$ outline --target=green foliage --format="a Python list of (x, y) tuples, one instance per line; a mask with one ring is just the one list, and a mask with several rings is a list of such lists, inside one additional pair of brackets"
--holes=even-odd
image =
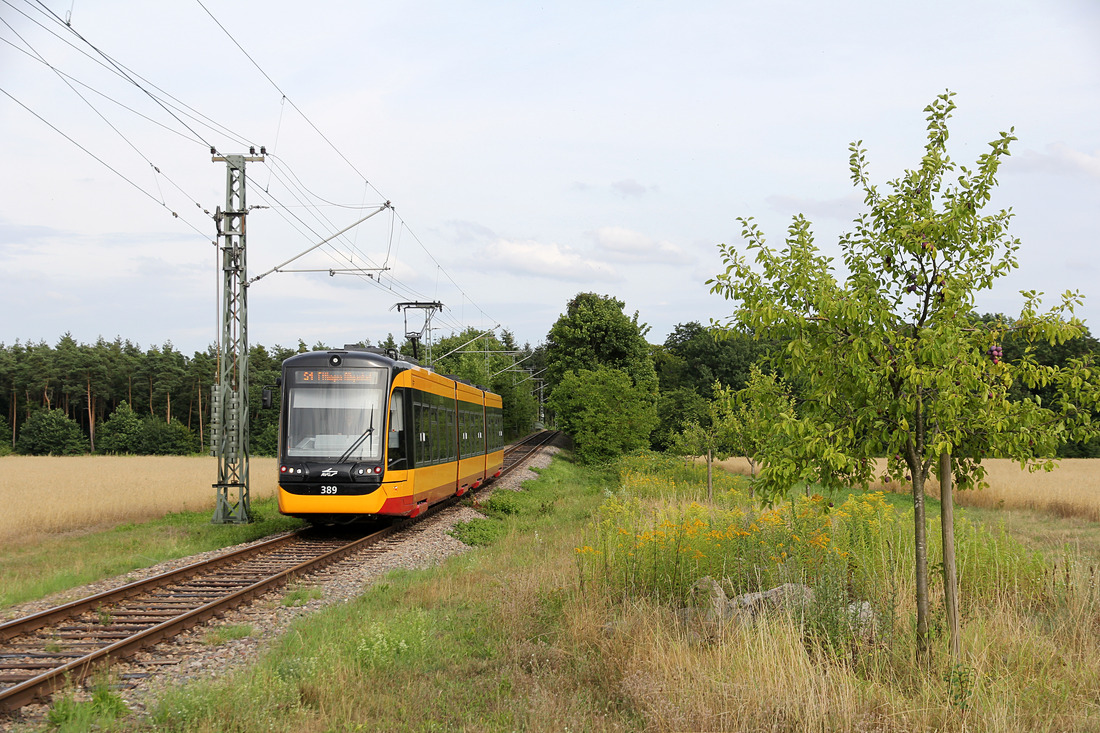
[(656, 424), (656, 406), (653, 394), (634, 383), (627, 372), (601, 365), (596, 370), (567, 371), (552, 393), (549, 402), (562, 429), (573, 437), (577, 458), (586, 463), (594, 463), (614, 458), (624, 453), (649, 446), (649, 436)]
[[(1087, 438), (1095, 433), (1086, 412), (1076, 408), (1096, 403), (1096, 379), (1085, 360), (1071, 360), (1061, 368), (1041, 366), (1026, 349), (1013, 364), (989, 354), (1011, 329), (1025, 343), (1061, 343), (1082, 333), (1082, 324), (1071, 316), (1080, 296), (1068, 292), (1052, 312), (1038, 313), (1038, 293), (1026, 293), (1023, 313), (1010, 325), (999, 321), (979, 327), (970, 320), (975, 296), (1015, 268), (1019, 242), (1008, 234), (1009, 211), (981, 214), (996, 184), (996, 172), (1014, 137), (1002, 132), (972, 170), (962, 166), (955, 185), (947, 181), (956, 168), (946, 153), (947, 120), (955, 106), (948, 92), (927, 108), (929, 136), (920, 167), (891, 182), (888, 196), (869, 183), (865, 151), (853, 142), (851, 159), (852, 179), (863, 189), (869, 212), (858, 217), (855, 230), (840, 239), (848, 276), (840, 282), (831, 263), (816, 248), (806, 219), (795, 216), (784, 249), (772, 251), (751, 219), (742, 220), (748, 253), (722, 246), (727, 269), (711, 281), (713, 291), (739, 303), (731, 320), (739, 327), (786, 345), (772, 357), (777, 369), (790, 380), (800, 399), (797, 414), (783, 415), (773, 429), (780, 436), (762, 473), (762, 484), (777, 493), (798, 482), (818, 482), (831, 488), (871, 480), (872, 455), (887, 455), (892, 477), (912, 476), (916, 495), (944, 450), (953, 454), (959, 488), (979, 485), (985, 474), (979, 463), (985, 455), (1044, 461), (1066, 437)], [(1008, 394), (1015, 383), (1052, 386), (1060, 398), (1042, 405), (1030, 400), (1012, 401)], [(763, 271), (753, 270), (750, 256)]]
[(31, 455), (79, 455), (88, 451), (88, 443), (78, 425), (60, 410), (40, 410), (32, 414), (23, 425), (19, 432), (16, 443), (16, 449), (19, 453)]
[(558, 426), (573, 438), (577, 457), (584, 462), (593, 463), (650, 445), (649, 437), (656, 426), (658, 382), (650, 349), (644, 338), (647, 328), (638, 323), (638, 314), (629, 319), (622, 311), (624, 304), (615, 298), (582, 292), (569, 302), (566, 313), (559, 317), (549, 333), (546, 348), (546, 369), (551, 391), (547, 404), (555, 415)]
[(419, 609), (410, 609), (404, 613), (388, 618), (385, 624), (377, 622), (370, 625), (357, 639), (355, 651), (357, 660), (362, 667), (373, 670), (399, 663), (407, 663), (421, 660), (425, 654), (430, 654), (431, 620), (427, 613)]
[[(877, 581), (888, 544), (898, 542), (897, 532), (907, 526), (879, 493), (854, 496), (836, 510), (821, 495), (801, 496), (768, 509), (751, 501), (744, 482), (724, 486), (724, 496), (710, 508), (693, 501), (699, 490), (697, 485), (684, 481), (677, 468), (651, 461), (624, 469), (618, 490), (600, 508), (591, 536), (579, 551), (587, 571), (631, 595), (662, 598), (685, 604), (694, 581), (706, 575), (730, 581), (729, 591), (740, 593), (765, 590), (785, 582), (803, 582), (813, 586), (847, 576), (848, 592), (862, 598), (878, 597)], [(645, 500), (659, 492), (664, 503), (657, 507)]]
[(547, 337), (546, 350), (547, 380), (553, 390), (565, 379), (568, 372), (594, 371), (603, 366), (628, 373), (636, 385), (655, 393), (657, 389), (657, 380), (649, 347), (644, 337), (648, 327), (638, 323), (638, 313), (629, 319), (623, 312), (624, 303), (609, 296), (599, 296), (593, 293), (580, 293), (568, 303), (566, 313), (562, 314), (552, 327)]
[(509, 331), (503, 331), (499, 340), (492, 332), (486, 333), (470, 328), (458, 334), (441, 339), (432, 349), (433, 359), (432, 366), (438, 372), (455, 376), (490, 390), (502, 397), (506, 439), (528, 434), (532, 429), (537, 413), (537, 399), (531, 392), (534, 382), (518, 377), (517, 365), (522, 359), (527, 367), (531, 349), (519, 349)]
[(494, 491), (487, 501), (481, 507), (487, 514), (501, 516), (518, 514), (521, 510), (522, 504), (518, 492), (503, 490), (505, 491)]
[(269, 423), (257, 434), (250, 433), (249, 437), (251, 454), (257, 456), (276, 456), (278, 451), (278, 421)]
[(12, 448), (12, 431), (11, 426), (4, 417), (0, 414), (0, 456), (11, 454)]
[(252, 626), (247, 624), (233, 624), (229, 625), (222, 625), (211, 628), (204, 634), (203, 643), (210, 646), (218, 646), (226, 643), (230, 641), (246, 638), (252, 635), (254, 630)]
[(142, 421), (134, 412), (127, 401), (123, 400), (110, 416), (97, 430), (97, 448), (100, 452), (110, 454), (131, 454), (139, 452)]
[[(759, 486), (773, 497), (800, 483), (817, 483), (831, 489), (870, 482), (876, 456), (886, 455), (888, 476), (911, 481), (915, 515), (916, 590), (918, 654), (926, 654), (929, 610), (924, 483), (933, 471), (953, 470), (959, 489), (983, 485), (982, 458), (995, 455), (1050, 468), (1057, 446), (1067, 441), (1086, 442), (1099, 434), (1091, 419), (1100, 398), (1100, 376), (1088, 356), (1054, 368), (1035, 360), (1034, 343), (1060, 344), (1083, 335), (1083, 324), (1072, 315), (1081, 295), (1067, 291), (1053, 311), (1039, 313), (1040, 293), (1023, 291), (1025, 306), (1015, 322), (976, 323), (971, 318), (976, 296), (1015, 269), (1019, 241), (1009, 234), (1010, 211), (982, 214), (996, 186), (996, 174), (1014, 136), (1002, 132), (973, 168), (956, 167), (946, 152), (947, 122), (955, 106), (949, 91), (926, 108), (928, 137), (920, 166), (889, 182), (890, 194), (884, 195), (870, 182), (865, 152), (857, 141), (851, 145), (850, 165), (853, 182), (863, 190), (867, 211), (856, 219), (855, 230), (840, 237), (846, 275), (841, 281), (832, 262), (815, 247), (808, 220), (798, 214), (790, 225), (785, 248), (773, 251), (752, 219), (741, 219), (747, 251), (721, 246), (727, 268), (710, 282), (713, 290), (738, 303), (730, 323), (782, 345), (771, 357), (776, 370), (790, 381), (800, 399), (797, 412), (781, 413), (771, 427), (776, 439), (768, 445)], [(1034, 389), (1049, 385), (1058, 397), (1044, 404), (1038, 399), (1012, 400), (1016, 382)], [(1001, 344), (1009, 332), (1016, 332), (1027, 345), (1014, 363), (1005, 362)]]
[(138, 453), (146, 455), (187, 455), (196, 451), (194, 437), (186, 425), (177, 421), (169, 423), (154, 417), (147, 417), (142, 421), (138, 439)]
[(687, 388), (708, 399), (713, 396), (712, 387), (716, 382), (738, 390), (748, 385), (751, 369), (766, 353), (765, 345), (745, 332), (707, 328), (696, 321), (677, 325), (667, 338), (657, 358), (657, 370), (662, 390)]
[(651, 437), (652, 447), (656, 450), (673, 450), (677, 434), (683, 432), (690, 423), (705, 424), (708, 418), (708, 402), (699, 392), (689, 387), (678, 387), (666, 390), (663, 385), (657, 400), (657, 411), (658, 423)]

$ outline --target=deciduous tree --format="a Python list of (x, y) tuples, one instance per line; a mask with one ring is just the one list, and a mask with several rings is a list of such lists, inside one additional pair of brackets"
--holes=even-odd
[[(977, 485), (984, 479), (983, 457), (1006, 456), (1030, 465), (1049, 467), (1056, 447), (1067, 438), (1082, 439), (1095, 433), (1089, 416), (1096, 399), (1096, 373), (1087, 359), (1070, 359), (1063, 367), (1040, 366), (1026, 348), (1013, 363), (1005, 360), (999, 346), (1009, 326), (1022, 341), (1059, 343), (1082, 334), (1082, 325), (1072, 314), (1081, 297), (1069, 291), (1052, 311), (1040, 312), (1040, 293), (1024, 292), (1025, 306), (1016, 321), (978, 326), (970, 318), (978, 294), (1015, 268), (1019, 242), (1008, 233), (1010, 210), (982, 214), (996, 185), (996, 174), (1014, 136), (1001, 132), (974, 168), (956, 167), (947, 154), (948, 120), (955, 106), (949, 91), (927, 107), (928, 136), (920, 166), (891, 181), (885, 194), (871, 183), (865, 153), (858, 142), (851, 145), (851, 179), (862, 189), (867, 210), (840, 242), (846, 276), (815, 247), (807, 219), (795, 216), (782, 250), (769, 249), (757, 224), (742, 219), (746, 252), (722, 245), (726, 269), (711, 282), (713, 291), (737, 302), (730, 322), (785, 346), (773, 356), (776, 369), (792, 380), (800, 397), (797, 414), (779, 416), (772, 432), (782, 439), (771, 445), (757, 485), (775, 495), (800, 482), (820, 482), (827, 487), (867, 483), (872, 477), (874, 455), (887, 455), (889, 475), (911, 481), (914, 506), (916, 577), (916, 636), (918, 655), (927, 655), (929, 620), (924, 485), (930, 474), (953, 469), (959, 488)], [(1009, 391), (1017, 380), (1032, 387), (1052, 385), (1060, 396), (1052, 403), (1009, 400)], [(950, 516), (945, 513), (945, 538), (951, 536)]]

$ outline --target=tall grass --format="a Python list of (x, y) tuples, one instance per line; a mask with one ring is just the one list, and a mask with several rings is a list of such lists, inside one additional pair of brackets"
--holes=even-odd
[[(0, 546), (10, 547), (40, 542), (51, 535), (150, 519), (167, 513), (213, 509), (216, 493), (211, 485), (217, 481), (217, 463), (214, 457), (146, 456), (92, 456), (58, 457), (0, 456), (0, 505), (5, 509), (0, 515)], [(277, 485), (277, 473), (274, 458), (252, 458), (250, 464), (250, 494), (256, 499), (274, 497)]]

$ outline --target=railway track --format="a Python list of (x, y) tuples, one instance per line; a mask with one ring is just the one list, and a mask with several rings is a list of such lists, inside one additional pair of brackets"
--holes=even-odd
[[(11, 711), (45, 697), (63, 686), (81, 681), (103, 662), (123, 659), (283, 586), (292, 580), (359, 553), (368, 552), (371, 546), (456, 502), (452, 500), (438, 504), (418, 518), (398, 522), (360, 536), (335, 535), (313, 528), (278, 537), (172, 571), (0, 624), (0, 711)], [(530, 456), (558, 435), (547, 430), (506, 448), (502, 476), (522, 466)]]

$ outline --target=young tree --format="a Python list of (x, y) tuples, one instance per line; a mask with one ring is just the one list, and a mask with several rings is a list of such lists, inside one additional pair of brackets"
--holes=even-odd
[(724, 460), (731, 456), (743, 456), (749, 462), (752, 480), (749, 491), (754, 491), (757, 466), (761, 456), (767, 454), (767, 447), (773, 439), (771, 429), (783, 413), (793, 414), (794, 404), (785, 384), (772, 374), (765, 374), (755, 365), (751, 367), (747, 385), (741, 390), (715, 382), (711, 389), (715, 397), (707, 403), (705, 419), (690, 419), (674, 440), (674, 447), (680, 455), (706, 456), (708, 497), (711, 498), (712, 460)]
[(794, 400), (786, 383), (771, 373), (764, 373), (758, 366), (752, 365), (747, 385), (742, 390), (715, 384), (715, 425), (720, 441), (730, 455), (742, 456), (749, 462), (752, 482), (749, 491), (755, 491), (754, 486), (758, 467), (762, 456), (766, 455), (773, 438), (771, 428), (778, 420), (795, 415)]
[[(1090, 411), (1096, 400), (1096, 377), (1086, 360), (1070, 360), (1060, 367), (1038, 365), (1027, 348), (1012, 364), (1003, 360), (999, 345), (1008, 326), (998, 322), (984, 327), (971, 319), (976, 295), (1016, 267), (1017, 240), (1008, 234), (1010, 211), (982, 214), (996, 185), (996, 173), (1014, 137), (1002, 132), (973, 169), (954, 166), (947, 153), (947, 121), (955, 107), (950, 91), (927, 107), (928, 136), (921, 164), (890, 183), (887, 195), (870, 183), (865, 153), (858, 142), (851, 145), (851, 173), (869, 209), (839, 241), (848, 275), (841, 281), (832, 264), (814, 245), (808, 221), (796, 215), (783, 250), (770, 250), (752, 219), (742, 219), (743, 234), (761, 272), (733, 247), (721, 246), (727, 269), (711, 281), (712, 290), (738, 303), (730, 322), (783, 345), (772, 358), (778, 371), (791, 380), (800, 399), (797, 414), (781, 414), (771, 431), (781, 439), (771, 445), (757, 485), (775, 494), (801, 482), (820, 482), (828, 488), (871, 480), (874, 455), (887, 455), (889, 475), (911, 481), (914, 504), (918, 656), (927, 656), (929, 621), (924, 486), (930, 474), (944, 472), (941, 483), (950, 483), (952, 470), (960, 489), (980, 484), (983, 478), (982, 457), (1001, 456), (1046, 467), (1061, 441), (1091, 436)], [(1039, 313), (1039, 293), (1025, 291), (1025, 308), (1012, 326), (1019, 339), (1059, 343), (1082, 334), (1082, 324), (1071, 315), (1081, 297), (1066, 292), (1061, 304), (1048, 313)], [(1060, 395), (1054, 403), (1009, 400), (1008, 393), (1017, 379), (1033, 387), (1052, 384)], [(945, 557), (945, 587), (949, 593), (954, 581)], [(944, 515), (945, 539), (951, 537), (950, 514)]]
[(139, 452), (139, 448), (141, 428), (141, 419), (131, 408), (127, 401), (123, 400), (100, 427), (99, 432), (100, 437), (99, 450), (104, 453), (111, 454), (135, 454)]

